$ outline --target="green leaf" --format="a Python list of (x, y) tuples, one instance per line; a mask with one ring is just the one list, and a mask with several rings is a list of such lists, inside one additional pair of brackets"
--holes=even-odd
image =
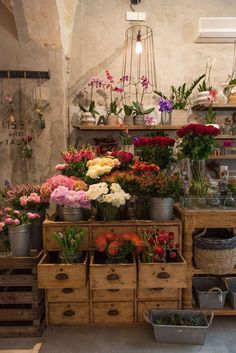
[(88, 112), (88, 110), (83, 106), (79, 104), (80, 109), (84, 112)]
[(154, 111), (155, 110), (154, 106), (153, 108), (149, 108), (149, 109), (143, 111), (143, 114), (148, 114)]
[(230, 80), (229, 85), (236, 85), (236, 79), (232, 79), (234, 80)]

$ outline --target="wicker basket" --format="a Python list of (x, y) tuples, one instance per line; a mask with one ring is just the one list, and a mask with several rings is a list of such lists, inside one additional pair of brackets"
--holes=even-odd
[(236, 236), (234, 232), (227, 229), (205, 229), (193, 237), (194, 246), (194, 261), (196, 266), (200, 269), (206, 271), (211, 274), (217, 274), (221, 275), (231, 273), (236, 265)]

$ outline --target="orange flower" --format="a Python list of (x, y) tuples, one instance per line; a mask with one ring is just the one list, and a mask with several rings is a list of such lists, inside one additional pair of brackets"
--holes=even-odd
[(112, 241), (108, 247), (108, 253), (112, 256), (114, 256), (118, 254), (120, 243), (117, 241)]

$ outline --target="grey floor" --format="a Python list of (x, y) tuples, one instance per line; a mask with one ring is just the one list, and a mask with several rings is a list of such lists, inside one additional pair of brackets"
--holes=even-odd
[(38, 342), (42, 342), (42, 346), (39, 353), (155, 353), (236, 353), (236, 317), (215, 317), (211, 328), (208, 330), (204, 346), (191, 346), (163, 344), (155, 343), (151, 326), (131, 326), (109, 327), (48, 327), (41, 338), (0, 338), (0, 353), (2, 349), (30, 349)]

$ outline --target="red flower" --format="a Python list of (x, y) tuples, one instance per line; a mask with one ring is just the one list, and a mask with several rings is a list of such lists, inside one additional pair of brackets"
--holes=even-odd
[(171, 252), (170, 256), (172, 259), (176, 258), (177, 255), (176, 252)]
[(183, 137), (190, 134), (195, 135), (204, 135), (217, 136), (220, 132), (220, 130), (219, 129), (215, 127), (210, 125), (210, 126), (203, 125), (203, 124), (192, 123), (185, 126), (178, 130), (177, 131), (177, 135), (182, 138)]
[(154, 249), (155, 250), (153, 251), (161, 257), (164, 253), (164, 251), (161, 245), (156, 245)]
[(108, 253), (112, 256), (116, 256), (118, 254), (119, 250), (120, 242), (116, 241), (112, 241), (108, 247)]

